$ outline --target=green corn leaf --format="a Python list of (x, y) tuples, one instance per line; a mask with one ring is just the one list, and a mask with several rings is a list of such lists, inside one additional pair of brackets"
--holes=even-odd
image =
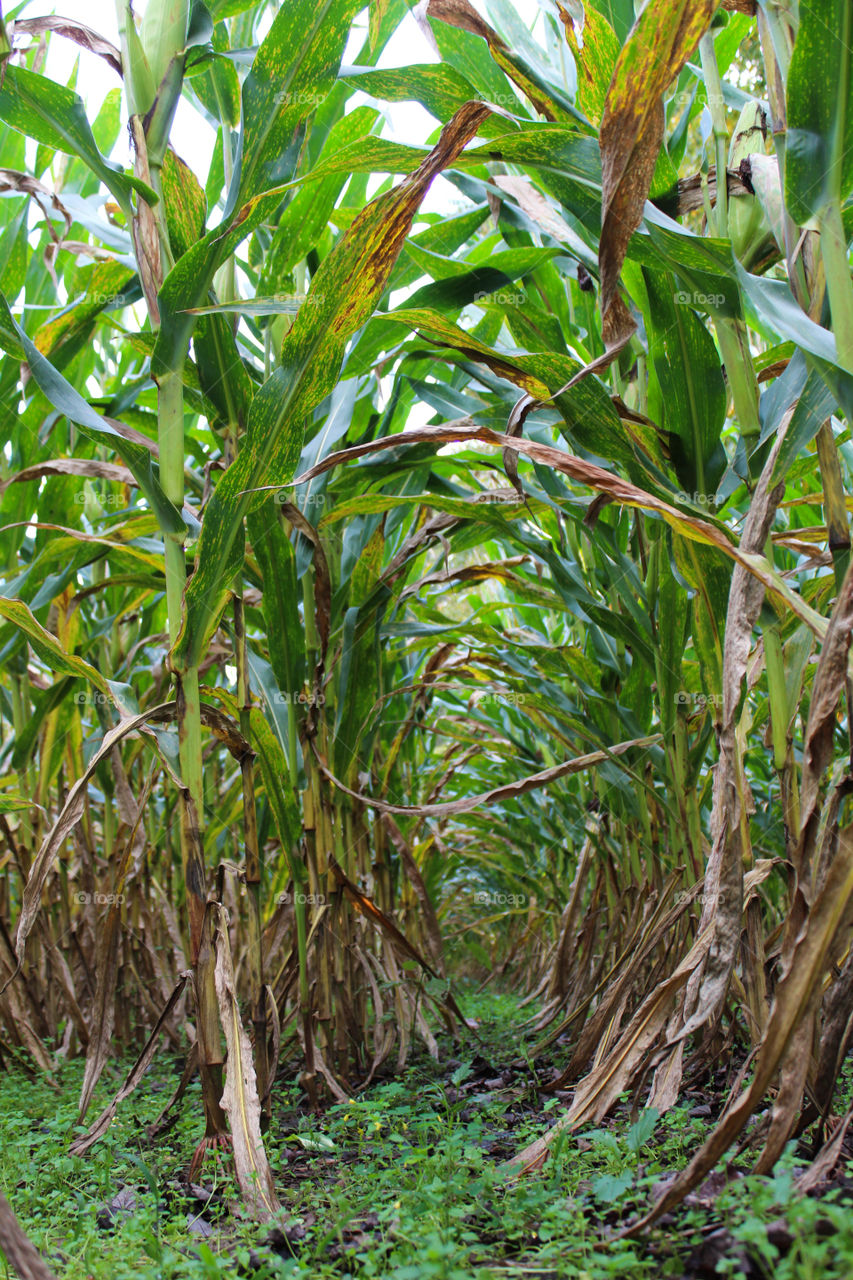
[(109, 697), (110, 693), (108, 684), (99, 671), (77, 655), (66, 651), (58, 639), (41, 625), (22, 601), (0, 597), (0, 615), (22, 632), (34, 651), (50, 670), (61, 676), (82, 677), (91, 685)]
[(802, 226), (820, 215), (829, 205), (841, 202), (853, 189), (853, 10), (848, 0), (809, 0), (801, 6), (799, 27), (789, 70), (787, 89), (788, 127), (785, 158), (785, 196), (789, 214)]
[(301, 593), (295, 571), (293, 547), (281, 523), (275, 502), (268, 500), (262, 507), (248, 516), (247, 526), (252, 548), (260, 566), (263, 580), (263, 610), (272, 667), (278, 684), (279, 691), (292, 697), (302, 690), (305, 678), (304, 634), (299, 612)]
[[(377, 70), (354, 67), (347, 69), (346, 79), (353, 86), (376, 98), (392, 102), (409, 101), (420, 102), (439, 122), (447, 119), (466, 102), (479, 96), (478, 92), (466, 77), (452, 67), (441, 63)], [(500, 133), (512, 125), (496, 116), (489, 121), (489, 127)]]
[(133, 473), (156, 514), (163, 531), (183, 531), (185, 527), (181, 515), (167, 498), (160, 485), (158, 472), (150, 453), (141, 445), (126, 440), (99, 414), (88, 403), (39, 350), (13, 318), (6, 299), (0, 293), (0, 344), (19, 358), (25, 358), (39, 388), (53, 406), (83, 429), (86, 434), (96, 433), (96, 438), (108, 436), (112, 446)]
[(127, 211), (130, 207), (132, 192), (138, 192), (152, 205), (157, 203), (156, 193), (139, 179), (125, 173), (101, 154), (95, 142), (82, 99), (76, 93), (42, 76), (8, 64), (0, 88), (0, 117), (6, 124), (46, 146), (82, 159)]
[(171, 250), (176, 259), (184, 255), (203, 237), (207, 213), (207, 202), (204, 192), (192, 171), (175, 153), (171, 148), (167, 148), (161, 170), (161, 183), (163, 192), (164, 208)]
[(420, 203), (437, 173), (454, 160), (489, 109), (475, 102), (462, 109), (442, 132), (441, 139), (419, 169), (393, 191), (371, 202), (322, 264), (314, 278), (309, 299), (286, 338), (280, 367), (255, 394), (251, 407), (246, 438), (238, 460), (221, 481), (207, 510), (199, 546), (197, 568), (187, 589), (185, 623), (175, 649), (175, 661), (196, 666), (228, 597), (229, 585), (242, 560), (244, 515), (265, 499), (249, 492), (275, 480), (284, 484), (292, 478), (301, 452), (305, 417), (334, 387), (348, 338), (368, 319), (381, 295)]
[[(294, 193), (282, 212), (269, 250), (261, 269), (258, 292), (264, 294), (275, 293), (296, 263), (304, 259), (325, 234), (336, 202), (348, 175), (343, 173), (330, 176), (318, 183), (307, 183)], [(369, 132), (380, 118), (374, 108), (356, 107), (333, 125), (323, 145), (322, 156), (328, 158)]]
[(691, 492), (702, 494), (693, 502), (703, 502), (714, 494), (726, 465), (726, 458), (720, 439), (726, 416), (726, 392), (719, 355), (710, 333), (689, 304), (689, 296), (678, 290), (671, 274), (660, 275), (646, 271), (645, 276), (649, 302), (649, 351), (660, 388), (659, 420), (671, 437), (673, 465), (683, 486)]
[(152, 370), (156, 375), (182, 370), (186, 360), (188, 344), (195, 322), (190, 310), (203, 304), (212, 286), (214, 277), (221, 264), (255, 228), (272, 214), (281, 201), (283, 190), (275, 189), (252, 199), (219, 226), (210, 231), (181, 257), (166, 277), (159, 294), (161, 325), (152, 354)]
[[(432, 310), (402, 308), (389, 313), (386, 319), (405, 324), (444, 346), (455, 350), (467, 359), (481, 362), (499, 376), (507, 379), (537, 399), (547, 400), (582, 369), (580, 362), (556, 353), (510, 355), (495, 350)], [(603, 384), (590, 375), (555, 400), (569, 431), (583, 446), (601, 457), (623, 462), (629, 467), (636, 466), (638, 458), (629, 436)], [(654, 454), (658, 453), (656, 442), (646, 433), (641, 440)]]
[(261, 45), (242, 91), (242, 128), (234, 180), (229, 193), (227, 211), (232, 210), (256, 195), (290, 180), (298, 157), (302, 121), (322, 102), (334, 84), (353, 17), (360, 8), (358, 0), (323, 0), (308, 9), (300, 0), (285, 0), (278, 10), (271, 29)]
[[(377, 696), (381, 692), (379, 629), (377, 624), (377, 606), (368, 604), (368, 600), (380, 577), (385, 540), (380, 526), (369, 540), (354, 567), (350, 582), (349, 605), (344, 616), (342, 646), (335, 728), (335, 771), (349, 786), (355, 782), (359, 768), (364, 768), (371, 757), (370, 743), (377, 726), (373, 714)], [(381, 615), (381, 601), (378, 608)]]

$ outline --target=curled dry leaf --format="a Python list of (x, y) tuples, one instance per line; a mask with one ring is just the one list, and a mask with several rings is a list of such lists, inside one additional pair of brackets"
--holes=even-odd
[[(411, 444), (428, 443), (439, 445), (453, 442), (480, 441), (502, 448), (511, 448), (570, 477), (577, 482), (607, 494), (617, 503), (656, 512), (674, 529), (689, 539), (712, 546), (746, 569), (803, 621), (822, 639), (827, 629), (827, 621), (790, 588), (764, 557), (734, 545), (716, 524), (678, 510), (669, 503), (613, 473), (559, 449), (494, 431), (465, 419), (450, 424), (407, 429), (395, 435), (334, 452), (289, 483), (295, 486), (303, 484), (344, 462), (379, 451)], [(594, 368), (590, 365), (576, 376), (573, 382)], [(263, 489), (282, 489), (284, 484), (262, 486)]]
[(551, 1143), (560, 1132), (602, 1117), (631, 1081), (639, 1064), (658, 1039), (668, 1019), (674, 1000), (695, 968), (707, 951), (711, 941), (710, 930), (699, 934), (689, 953), (671, 975), (658, 985), (640, 1005), (625, 1031), (599, 1068), (595, 1069), (578, 1085), (569, 1111), (544, 1135), (526, 1148), (510, 1162), (510, 1168), (518, 1175), (540, 1167), (547, 1157)]
[[(98, 750), (92, 757), (86, 770), (70, 790), (64, 806), (47, 835), (33, 862), (24, 892), (16, 939), (19, 966), (25, 944), (37, 917), (41, 903), (41, 896), (50, 867), (63, 841), (69, 834), (83, 813), (89, 782), (100, 763), (111, 755), (113, 748), (132, 732), (148, 730), (151, 724), (167, 722), (176, 718), (178, 712), (177, 703), (168, 701), (141, 714), (123, 718), (106, 733)], [(238, 760), (250, 749), (225, 715), (215, 708), (205, 705), (201, 708), (201, 717)], [(94, 684), (111, 697), (113, 693), (92, 668)], [(164, 766), (176, 782), (169, 763), (162, 757)], [(69, 674), (89, 674), (73, 668)], [(152, 734), (151, 741), (157, 743)]]
[(574, 758), (520, 780), (505, 784), (486, 792), (465, 796), (453, 801), (415, 806), (400, 806), (372, 797), (349, 788), (333, 775), (315, 746), (315, 754), (321, 771), (339, 790), (381, 813), (394, 814), (407, 814), (424, 817), (448, 816), (464, 812), (505, 799), (514, 798), (546, 785), (559, 778), (583, 771), (620, 755), (634, 748), (641, 750), (657, 744), (662, 740), (658, 733), (644, 738), (634, 739), (616, 744), (611, 747)]
[[(78, 1112), (78, 1123), (83, 1121), (94, 1090), (109, 1057), (115, 1020), (115, 998), (118, 976), (119, 931), (121, 920), (121, 903), (126, 881), (137, 859), (140, 833), (144, 843), (145, 835), (142, 819), (146, 811), (154, 776), (152, 772), (148, 777), (118, 863), (112, 887), (111, 900), (104, 918), (98, 924), (97, 937), (95, 982), (96, 988), (92, 1022)], [(114, 751), (113, 765), (121, 766), (119, 752)]]
[(160, 1031), (170, 1016), (182, 994), (190, 976), (188, 972), (180, 976), (138, 1059), (128, 1074), (123, 1085), (86, 1134), (80, 1136), (71, 1143), (69, 1150), (72, 1155), (84, 1155), (107, 1131), (121, 1102), (130, 1095), (141, 1081), (154, 1056), (157, 1046)]
[(17, 19), (9, 28), (10, 36), (21, 34), (40, 36), (47, 32), (53, 32), (68, 39), (105, 60), (118, 74), (122, 75), (122, 64), (120, 50), (109, 41), (87, 26), (57, 15), (49, 15), (44, 17)]
[[(744, 782), (736, 732), (736, 720), (752, 642), (752, 633), (765, 596), (765, 586), (739, 564), (733, 572), (726, 619), (723, 660), (723, 709), (720, 736), (720, 757), (714, 777), (711, 831), (712, 847), (705, 875), (706, 891), (700, 928), (710, 927), (715, 935), (704, 961), (690, 980), (685, 997), (684, 1025), (678, 1039), (682, 1039), (717, 1015), (724, 1001), (741, 936), (744, 858), (751, 860), (751, 849), (744, 846), (742, 812)], [(784, 494), (784, 483), (771, 484), (774, 467), (791, 416), (781, 426), (754, 493), (741, 538), (741, 549), (750, 554), (759, 554), (766, 543), (778, 506)]]
[(51, 225), (50, 209), (54, 210), (64, 219), (66, 232), (70, 229), (73, 221), (72, 216), (62, 203), (56, 193), (30, 175), (9, 169), (0, 169), (0, 191), (13, 191), (32, 197), (40, 207), (47, 221), (48, 229), (53, 240), (57, 239)]
[(18, 962), (20, 966), (26, 942), (40, 910), (42, 891), (51, 865), (63, 841), (69, 834), (83, 813), (89, 782), (102, 760), (108, 758), (114, 746), (130, 734), (142, 728), (159, 713), (172, 712), (175, 704), (163, 704), (143, 714), (124, 718), (104, 735), (100, 748), (93, 754), (87, 768), (70, 790), (64, 806), (44, 840), (34, 860), (24, 890), (16, 938)]
[(852, 1106), (839, 1121), (809, 1168), (797, 1178), (796, 1183), (798, 1190), (803, 1193), (809, 1193), (822, 1185), (828, 1178), (843, 1157), (843, 1147), (853, 1115)]
[(709, 25), (717, 6), (716, 0), (649, 0), (631, 31), (615, 65), (603, 111), (599, 139), (602, 161), (602, 228), (599, 249), (603, 335), (607, 347), (618, 351), (634, 330), (634, 323), (617, 294), (618, 281), (630, 237), (639, 225), (661, 145), (664, 125), (663, 92), (677, 74)]
[(0, 481), (0, 495), (10, 484), (23, 483), (48, 476), (63, 475), (74, 475), (89, 478), (97, 478), (116, 483), (120, 483), (135, 487), (137, 482), (130, 471), (121, 465), (103, 462), (94, 459), (58, 458), (28, 467)]
[(253, 1215), (261, 1221), (268, 1220), (280, 1209), (260, 1131), (260, 1104), (250, 1042), (243, 1025), (236, 995), (232, 960), (224, 910), (217, 906), (210, 906), (217, 916), (214, 922), (215, 986), (227, 1048), (225, 1083), (220, 1105), (228, 1118), (232, 1141), (236, 1177), (246, 1203)]

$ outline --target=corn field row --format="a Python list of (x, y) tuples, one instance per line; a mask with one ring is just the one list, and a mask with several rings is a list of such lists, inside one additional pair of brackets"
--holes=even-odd
[[(550, 1133), (517, 1155), (520, 1172), (540, 1167), (556, 1134), (603, 1118), (626, 1091), (665, 1112), (688, 1080), (737, 1055), (728, 1110), (635, 1229), (672, 1208), (746, 1132), (761, 1172), (809, 1125), (832, 1146), (835, 1088), (853, 1029), (853, 888), (850, 528), (853, 390), (853, 9), (842, 0), (680, 0), (547, 2), (532, 29), (508, 0), (431, 0), (412, 11), (401, 1), (149, 0), (142, 14), (116, 0), (117, 45), (94, 29), (22, 6), (0, 18), (0, 495), (0, 1064), (51, 1077), (61, 1057), (85, 1056), (76, 1154), (96, 1144), (156, 1053), (179, 1052), (202, 1083), (206, 1130), (194, 1167), (213, 1149), (230, 1152), (247, 1207), (263, 1219), (279, 1207), (262, 1140), (280, 1078), (298, 1079), (312, 1107), (348, 1097), (442, 1028), (472, 1038), (455, 977), (510, 983), (525, 994), (541, 1046), (571, 1036), (558, 1087), (575, 1091)], [(179, 109), (216, 137), (208, 171), (169, 144)], [(89, 1103), (108, 1060), (137, 1060), (116, 1100), (98, 1117)], [(418, 31), (431, 60), (393, 67), (383, 55), (399, 31)], [(67, 85), (45, 74), (46, 51), (70, 40), (82, 59)], [(387, 137), (388, 113), (415, 102), (426, 124), (406, 143)], [(96, 58), (111, 88), (90, 112), (84, 74)]]

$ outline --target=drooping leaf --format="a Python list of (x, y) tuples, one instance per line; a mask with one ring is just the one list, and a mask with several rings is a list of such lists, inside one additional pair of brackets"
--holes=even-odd
[(72, 91), (24, 68), (6, 64), (0, 90), (0, 117), (6, 124), (42, 144), (82, 159), (122, 205), (128, 209), (132, 194), (135, 190), (151, 204), (157, 204), (157, 194), (147, 185), (104, 158), (95, 143), (82, 99)]
[(618, 344), (634, 327), (616, 293), (619, 275), (631, 235), (638, 225), (649, 191), (663, 136), (662, 92), (677, 75), (712, 19), (717, 0), (648, 0), (616, 62), (605, 105), (600, 130), (602, 166), (602, 227), (599, 254), (601, 274), (601, 305), (606, 345)]
[(301, 123), (320, 104), (331, 89), (338, 70), (352, 19), (360, 7), (357, 0), (323, 0), (308, 11), (299, 0), (286, 0), (278, 9), (271, 28), (259, 49), (242, 90), (242, 126), (233, 182), (228, 198), (226, 214), (265, 191), (287, 182), (294, 171), (301, 139)]
[(80, 394), (44, 356), (14, 319), (5, 298), (0, 293), (0, 343), (26, 360), (33, 375), (41, 390), (54, 407), (86, 431), (109, 437), (112, 445), (133, 473), (155, 512), (164, 530), (177, 531), (185, 528), (181, 516), (163, 492), (148, 449), (129, 440), (119, 429), (120, 424), (112, 424), (96, 412)]
[(384, 288), (423, 197), (436, 175), (456, 158), (490, 108), (473, 102), (462, 109), (444, 129), (437, 145), (416, 171), (393, 191), (369, 204), (321, 266), (313, 280), (310, 294), (285, 342), (280, 366), (253, 398), (245, 443), (238, 459), (220, 483), (208, 507), (199, 547), (197, 568), (186, 592), (187, 616), (174, 653), (178, 663), (196, 663), (217, 624), (230, 582), (240, 563), (243, 518), (257, 501), (249, 492), (272, 480), (273, 476), (285, 483), (293, 474), (301, 451), (304, 417), (332, 389), (349, 336), (369, 317)]

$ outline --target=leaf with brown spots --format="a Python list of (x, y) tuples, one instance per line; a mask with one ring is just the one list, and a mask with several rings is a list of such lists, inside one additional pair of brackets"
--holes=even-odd
[(578, 104), (591, 122), (597, 126), (601, 121), (608, 89), (620, 49), (620, 41), (607, 19), (590, 4), (585, 5), (583, 25), (580, 30), (574, 18), (562, 5), (558, 4), (560, 17), (565, 27), (566, 37), (576, 63), (578, 78)]
[(248, 491), (260, 488), (275, 477), (285, 484), (291, 478), (301, 451), (305, 417), (334, 387), (348, 339), (372, 315), (410, 230), (416, 212), (437, 174), (453, 163), (491, 111), (484, 102), (469, 102), (460, 109), (442, 131), (437, 143), (416, 170), (391, 191), (369, 203), (314, 275), (310, 292), (286, 338), (279, 367), (255, 394), (239, 458), (228, 470), (207, 507), (194, 574), (186, 591), (186, 622), (175, 649), (176, 666), (197, 665), (217, 624), (243, 557), (242, 519), (260, 500)]
[[(479, 441), (516, 451), (610, 497), (614, 502), (655, 512), (672, 528), (692, 541), (714, 547), (745, 568), (770, 591), (774, 599), (786, 606), (822, 640), (827, 632), (827, 621), (790, 587), (765, 557), (734, 545), (717, 525), (679, 510), (656, 495), (598, 466), (560, 449), (496, 432), (469, 419), (463, 419), (453, 423), (412, 428), (380, 440), (370, 441), (328, 454), (323, 460), (294, 479), (292, 485), (303, 484), (344, 462), (384, 450), (410, 444), (430, 443), (436, 447), (443, 444)], [(283, 488), (287, 482), (265, 486), (269, 489)]]
[(426, 12), (428, 18), (436, 19), (482, 38), (486, 41), (492, 58), (509, 79), (513, 81), (543, 117), (552, 122), (574, 118), (581, 119), (568, 103), (561, 103), (555, 97), (496, 32), (481, 17), (468, 0), (428, 0)]
[(662, 93), (680, 70), (708, 26), (717, 7), (716, 0), (649, 0), (616, 62), (604, 107), (599, 139), (602, 159), (602, 230), (599, 249), (603, 335), (607, 348), (619, 348), (633, 332), (634, 324), (616, 292), (619, 276), (631, 236), (639, 225), (662, 142), (664, 122)]

